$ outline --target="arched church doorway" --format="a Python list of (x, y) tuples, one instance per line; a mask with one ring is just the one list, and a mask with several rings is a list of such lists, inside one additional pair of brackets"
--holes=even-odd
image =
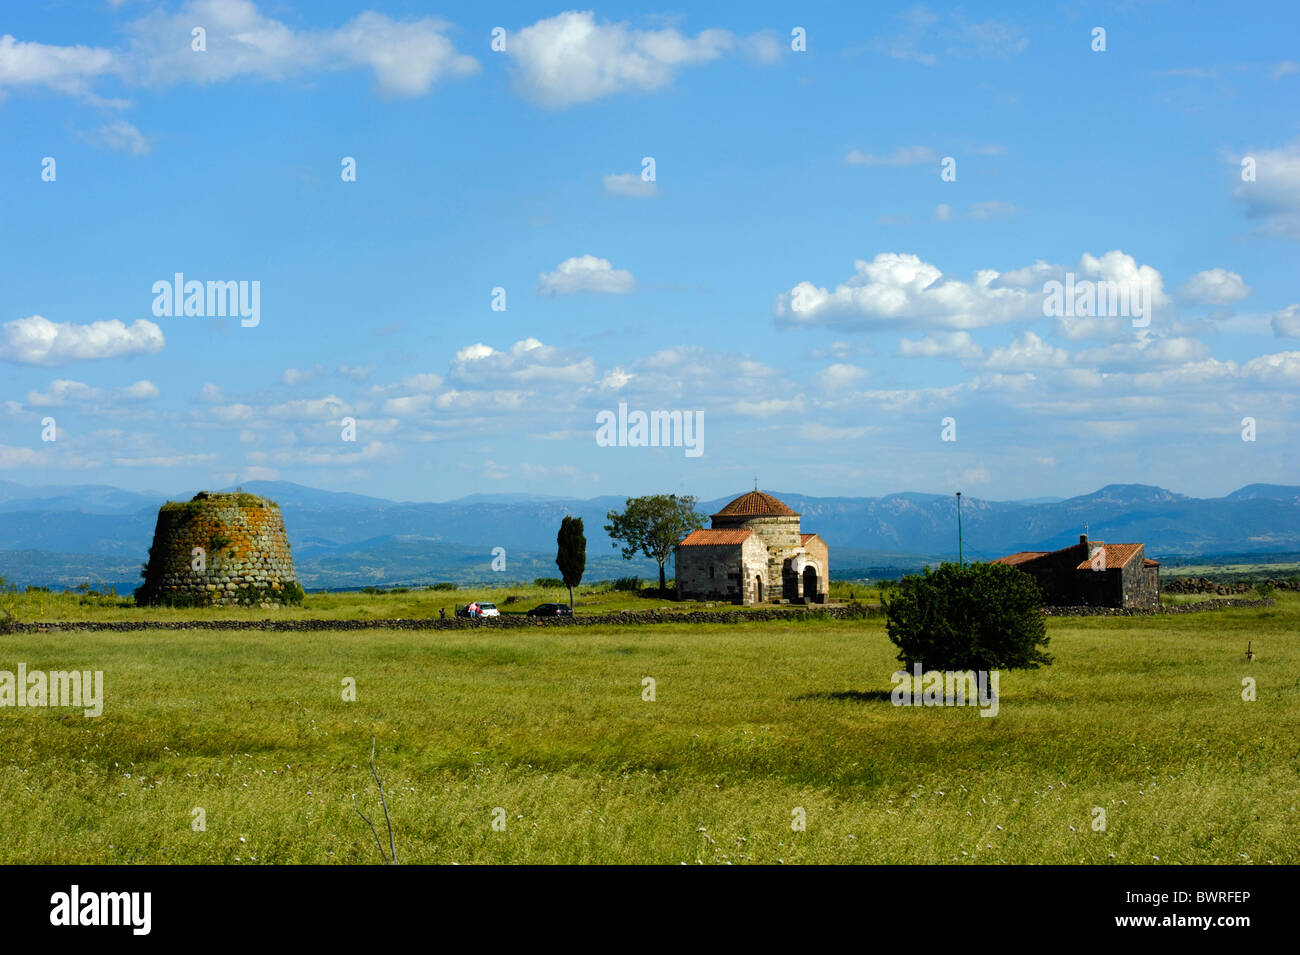
[(806, 602), (812, 603), (817, 601), (818, 597), (818, 586), (817, 571), (814, 566), (809, 565), (804, 568), (802, 576), (803, 580), (803, 596)]

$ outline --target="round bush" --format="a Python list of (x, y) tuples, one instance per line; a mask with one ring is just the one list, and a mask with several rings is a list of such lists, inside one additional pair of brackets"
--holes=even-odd
[(882, 597), (889, 639), (900, 649), (897, 659), (909, 668), (919, 662), (924, 670), (963, 670), (1030, 669), (1052, 663), (1045, 649), (1049, 641), (1042, 612), (1043, 595), (1033, 578), (1012, 566), (977, 562), (963, 567), (945, 562), (936, 570), (927, 567), (923, 574), (905, 576), (890, 596)]

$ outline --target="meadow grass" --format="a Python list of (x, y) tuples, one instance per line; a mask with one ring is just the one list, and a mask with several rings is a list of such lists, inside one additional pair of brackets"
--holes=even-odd
[[(1049, 618), (1054, 666), (1002, 674), (999, 714), (984, 719), (975, 708), (895, 708), (889, 699), (895, 652), (880, 620), (412, 632), (372, 631), (299, 633), (192, 631), (15, 633), (0, 636), (0, 669), (103, 669), (106, 702), (98, 719), (70, 709), (0, 709), (0, 863), (375, 863), (381, 854), (355, 807), (374, 820), (386, 845), (382, 810), (367, 764), (373, 731), (401, 863), (1295, 863), (1300, 861), (1300, 595), (1283, 594), (1276, 605), (1161, 618)], [(1258, 700), (1242, 701), (1242, 679), (1258, 681)], [(642, 700), (644, 677), (656, 680), (655, 702)], [(356, 702), (341, 698), (346, 677), (356, 680)], [(806, 813), (806, 832), (791, 829), (796, 807)], [(1106, 829), (1093, 831), (1094, 808), (1106, 810)], [(206, 830), (192, 828), (196, 807), (204, 811)], [(1248, 638), (1259, 658), (1244, 660)]]

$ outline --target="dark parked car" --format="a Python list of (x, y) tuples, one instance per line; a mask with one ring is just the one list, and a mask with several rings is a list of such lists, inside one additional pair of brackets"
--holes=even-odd
[(572, 616), (572, 611), (567, 605), (558, 603), (544, 603), (526, 612), (528, 616), (541, 617), (552, 616), (556, 617), (561, 616)]

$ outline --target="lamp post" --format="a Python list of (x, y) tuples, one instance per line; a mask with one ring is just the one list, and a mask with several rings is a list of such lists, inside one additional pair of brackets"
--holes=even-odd
[(956, 492), (957, 504), (958, 529), (959, 545), (959, 567), (964, 567), (964, 561), (962, 543), (961, 506), (961, 491)]

